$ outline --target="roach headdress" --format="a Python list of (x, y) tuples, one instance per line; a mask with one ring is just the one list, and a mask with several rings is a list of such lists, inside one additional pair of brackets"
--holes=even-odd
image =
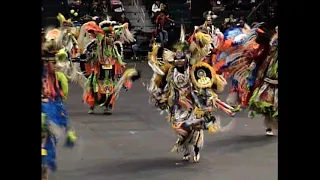
[(189, 61), (190, 57), (189, 45), (185, 38), (185, 31), (183, 25), (181, 25), (181, 29), (179, 41), (173, 46), (173, 51), (167, 50), (169, 49), (164, 49), (163, 56), (163, 58), (165, 61), (172, 62), (176, 59), (180, 59), (183, 58), (188, 61)]
[(42, 60), (53, 61), (57, 60), (64, 61), (66, 60), (67, 56), (67, 54), (63, 47), (62, 48), (59, 42), (59, 39), (60, 41), (62, 35), (60, 30), (56, 29), (51, 29), (53, 30), (48, 30), (46, 34), (45, 35), (45, 40), (42, 45)]

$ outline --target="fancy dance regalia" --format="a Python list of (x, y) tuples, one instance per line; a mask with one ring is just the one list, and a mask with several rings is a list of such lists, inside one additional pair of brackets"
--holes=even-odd
[(238, 28), (240, 27), (230, 29), (225, 32), (226, 33), (221, 33), (219, 29), (215, 29), (214, 33), (212, 34), (211, 35), (214, 40), (213, 44), (213, 48), (211, 52), (211, 57), (210, 62), (213, 67), (218, 71), (223, 71), (225, 75), (225, 78), (227, 78), (229, 69), (228, 68), (228, 67), (239, 59), (243, 53), (243, 50), (250, 48), (253, 41), (251, 40), (255, 37), (256, 33), (254, 30), (250, 30), (250, 26), (246, 25), (242, 28)]
[(43, 70), (42, 77), (42, 92), (41, 96), (42, 100), (42, 131), (41, 135), (42, 139), (41, 147), (42, 163), (42, 180), (48, 179), (49, 170), (55, 171), (56, 167), (56, 145), (58, 141), (61, 137), (64, 131), (66, 132), (66, 145), (72, 147), (74, 144), (76, 139), (75, 134), (73, 129), (69, 127), (69, 121), (66, 110), (64, 109), (63, 102), (67, 98), (68, 92), (68, 81), (66, 77), (63, 73), (57, 72), (55, 70), (55, 65), (57, 61), (66, 61), (67, 55), (64, 49), (59, 44), (56, 40), (57, 39), (56, 35), (57, 30), (55, 29), (48, 32), (45, 37), (45, 42), (43, 42), (42, 49)]
[(254, 77), (255, 70), (250, 74), (248, 71), (248, 67), (250, 63), (248, 57), (245, 56), (245, 52), (249, 52), (253, 51), (259, 47), (259, 44), (255, 41), (259, 34), (259, 30), (256, 26), (252, 29), (246, 25), (242, 28), (234, 28), (227, 30), (223, 35), (217, 28), (215, 33), (211, 35), (214, 41), (213, 43), (214, 47), (211, 51), (211, 59), (210, 63), (214, 68), (218, 74), (223, 74), (225, 78), (232, 77), (233, 87), (227, 99), (227, 103), (233, 106), (237, 106), (238, 99), (241, 103), (242, 107), (246, 107), (248, 101), (248, 97), (249, 92), (247, 89), (247, 84), (251, 85), (253, 84), (247, 81), (247, 77), (251, 78)]
[[(232, 64), (226, 66), (229, 71), (231, 77), (232, 75), (232, 89), (227, 99), (228, 104), (235, 106), (239, 104), (244, 108), (246, 108), (249, 100), (255, 87), (254, 88), (255, 84), (258, 70), (261, 65), (266, 58), (270, 50), (269, 41), (270, 43), (270, 37), (265, 33), (259, 29), (257, 29), (257, 33), (255, 38), (253, 39), (255, 43), (252, 47), (247, 49), (243, 49), (237, 52), (238, 54), (234, 52), (230, 57)], [(226, 63), (230, 59), (226, 58)], [(237, 59), (234, 57), (238, 56)]]
[[(151, 95), (151, 99), (157, 107), (168, 113), (168, 120), (179, 137), (172, 151), (183, 152), (183, 160), (190, 160), (193, 151), (193, 160), (197, 163), (200, 159), (200, 150), (203, 145), (203, 130), (209, 129), (210, 132), (221, 131), (225, 131), (230, 128), (230, 123), (228, 127), (221, 128), (219, 122), (212, 113), (216, 106), (223, 108), (233, 114), (226, 104), (217, 99), (217, 96), (214, 91), (222, 91), (226, 83), (223, 78), (216, 74), (213, 68), (209, 64), (191, 58), (200, 57), (203, 50), (195, 48), (196, 44), (190, 47), (184, 38), (184, 31), (182, 27), (180, 41), (174, 47), (174, 52), (167, 49), (164, 50), (162, 63), (157, 60), (157, 52), (158, 48), (155, 44), (152, 51), (149, 55), (149, 66), (154, 70), (154, 75), (151, 80), (148, 90)], [(196, 42), (202, 43), (202, 47), (210, 46), (210, 37), (200, 32), (195, 34)], [(192, 60), (195, 65), (190, 65)]]
[(278, 32), (277, 34), (278, 29), (276, 27), (276, 33), (274, 34), (270, 44), (271, 46), (271, 50), (270, 54), (260, 67), (258, 71), (256, 80), (255, 89), (251, 98), (249, 102), (249, 109), (251, 110), (249, 113), (249, 117), (253, 117), (254, 113), (263, 114), (265, 119), (264, 120), (266, 128), (266, 135), (273, 135), (273, 129), (277, 129), (278, 117)]
[(57, 17), (60, 23), (60, 27), (49, 32), (56, 35), (52, 36), (51, 36), (58, 45), (59, 47), (64, 49), (68, 55), (67, 59), (71, 60), (69, 61), (60, 61), (56, 62), (56, 70), (63, 73), (70, 81), (75, 82), (79, 84), (82, 84), (79, 82), (78, 74), (80, 74), (80, 70), (77, 65), (72, 62), (71, 59), (76, 58), (80, 55), (80, 50), (78, 47), (78, 43), (76, 38), (79, 33), (79, 30), (75, 27), (74, 26), (70, 19), (66, 20), (64, 16), (60, 13), (59, 13)]
[[(223, 51), (221, 53), (223, 58), (217, 60), (218, 68), (219, 71), (227, 74), (227, 76), (232, 78), (232, 88), (226, 100), (229, 105), (245, 108), (249, 107), (249, 117), (252, 117), (255, 112), (265, 115), (265, 122), (267, 129), (267, 135), (273, 135), (272, 129), (277, 129), (277, 90), (276, 85), (266, 88), (267, 86), (263, 86), (263, 82), (266, 81), (277, 84), (277, 69), (276, 71), (277, 63), (269, 66), (270, 63), (278, 61), (271, 61), (272, 57), (276, 59), (277, 53), (273, 47), (272, 54), (267, 59), (267, 57), (270, 52), (270, 37), (268, 33), (259, 28), (262, 24), (260, 23), (251, 29), (247, 27), (247, 33), (241, 34), (232, 39), (228, 43), (228, 40), (225, 41), (233, 47), (234, 43), (236, 48), (229, 52)], [(273, 78), (265, 78), (267, 70), (270, 66), (274, 66), (271, 71)], [(272, 42), (276, 42), (277, 38), (273, 38)], [(267, 102), (265, 98), (269, 99)], [(268, 94), (267, 97), (264, 95)]]
[[(79, 47), (84, 49), (81, 56), (81, 59), (85, 60), (90, 69), (86, 69), (89, 76), (86, 81), (82, 86), (84, 89), (84, 101), (88, 104), (90, 108), (89, 112), (90, 114), (94, 113), (94, 108), (97, 106), (104, 107), (104, 113), (110, 113), (114, 106), (115, 99), (118, 95), (122, 87), (130, 88), (132, 80), (136, 80), (140, 76), (139, 72), (134, 69), (129, 69), (125, 71), (124, 70), (126, 64), (123, 62), (122, 47), (121, 42), (114, 42), (115, 34), (118, 39), (125, 41), (132, 40), (127, 28), (127, 24), (112, 27), (110, 22), (101, 22), (99, 27), (95, 22), (91, 21), (81, 26), (80, 34), (78, 39)], [(120, 44), (120, 48), (116, 46)]]

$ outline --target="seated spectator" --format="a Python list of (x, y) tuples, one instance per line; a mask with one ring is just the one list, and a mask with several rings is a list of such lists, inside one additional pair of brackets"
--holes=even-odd
[(156, 28), (154, 33), (154, 37), (158, 37), (159, 35), (159, 39), (160, 37), (162, 43), (165, 44), (167, 41), (168, 43), (168, 32), (165, 30), (164, 29), (165, 24), (168, 22), (174, 22), (170, 17), (163, 12), (162, 12), (157, 16), (156, 21)]
[(167, 14), (167, 6), (163, 3), (161, 3), (160, 6), (160, 12), (158, 13), (163, 12), (166, 14)]
[(103, 14), (103, 9), (99, 3), (97, 2), (93, 2), (89, 15), (93, 17), (94, 16), (102, 16)]
[(154, 4), (152, 6), (152, 17), (154, 21), (157, 16), (161, 11), (160, 4), (161, 6), (160, 1), (161, 0), (156, 0)]

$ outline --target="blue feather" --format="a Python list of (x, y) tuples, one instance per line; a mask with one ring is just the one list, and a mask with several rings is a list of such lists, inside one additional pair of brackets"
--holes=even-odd
[(48, 133), (49, 134), (46, 140), (46, 144), (45, 144), (44, 148), (47, 152), (47, 155), (43, 155), (42, 158), (42, 165), (46, 165), (53, 171), (55, 171), (57, 167), (56, 164), (56, 139), (52, 134)]
[(224, 39), (227, 40), (231, 38), (232, 39), (241, 34), (242, 34), (242, 30), (239, 28), (232, 28), (234, 27), (230, 28), (224, 32)]

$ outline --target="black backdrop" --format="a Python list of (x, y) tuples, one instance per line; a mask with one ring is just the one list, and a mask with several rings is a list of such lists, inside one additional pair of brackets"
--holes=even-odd
[(69, 10), (68, 9), (68, 5), (67, 0), (43, 0), (42, 3), (42, 9), (43, 7), (42, 16), (42, 27), (53, 26), (58, 26), (59, 24), (59, 23), (56, 17), (60, 11), (62, 13), (67, 19)]
[(211, 9), (208, 2), (210, 0), (192, 0), (191, 10), (192, 14), (192, 24), (193, 26), (202, 24), (204, 22), (203, 13), (203, 12), (207, 11)]

